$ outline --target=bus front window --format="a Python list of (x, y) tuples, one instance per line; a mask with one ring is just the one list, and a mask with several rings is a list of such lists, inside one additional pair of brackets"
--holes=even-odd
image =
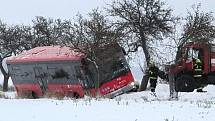
[(112, 78), (115, 78), (121, 75), (123, 75), (129, 71), (129, 67), (126, 61), (124, 60), (118, 60), (120, 61), (115, 61), (117, 62), (113, 63), (112, 68), (112, 74), (113, 72)]
[(92, 77), (92, 81), (94, 82), (97, 87), (98, 84), (98, 87), (103, 84), (111, 81), (115, 78), (120, 77), (118, 76), (125, 75), (129, 70), (129, 68), (125, 58), (123, 52), (122, 48), (117, 44), (115, 45), (107, 46), (103, 48), (97, 48), (99, 49), (95, 51), (96, 58), (92, 61), (88, 62), (88, 68), (91, 73)]

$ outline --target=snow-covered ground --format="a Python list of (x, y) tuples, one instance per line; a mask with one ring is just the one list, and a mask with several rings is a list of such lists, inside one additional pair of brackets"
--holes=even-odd
[(179, 101), (169, 101), (169, 88), (167, 84), (159, 84), (156, 91), (158, 97), (152, 96), (149, 91), (140, 92), (127, 94), (122, 95), (113, 99), (94, 99), (87, 97), (83, 99), (74, 100), (70, 99), (56, 100), (58, 99), (45, 99), (47, 98), (39, 99), (14, 99), (13, 93), (8, 93), (5, 95), (9, 95), (11, 99), (0, 99), (0, 105), (1, 109), (0, 112), (1, 116), (0, 121), (213, 121), (215, 112), (215, 86), (209, 86), (203, 89), (208, 91), (205, 93), (199, 93), (195, 92), (189, 93), (179, 93)]

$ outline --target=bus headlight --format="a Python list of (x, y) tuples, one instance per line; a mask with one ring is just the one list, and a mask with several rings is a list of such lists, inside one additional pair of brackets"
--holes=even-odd
[(133, 82), (129, 83), (133, 86), (136, 84)]
[(136, 80), (135, 82), (131, 82), (130, 84), (133, 88), (138, 89), (139, 88), (139, 84)]

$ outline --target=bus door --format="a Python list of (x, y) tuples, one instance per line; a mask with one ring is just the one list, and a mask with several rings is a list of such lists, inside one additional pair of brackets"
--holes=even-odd
[(48, 87), (48, 77), (47, 73), (42, 69), (44, 68), (37, 66), (39, 67), (34, 67), (34, 69), (33, 69), (35, 74), (35, 78), (38, 82), (43, 94), (45, 93)]

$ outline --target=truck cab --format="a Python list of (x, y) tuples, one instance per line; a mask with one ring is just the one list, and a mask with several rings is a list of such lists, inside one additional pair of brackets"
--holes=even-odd
[[(175, 64), (173, 64), (170, 66), (169, 73), (172, 77), (171, 76), (171, 81), (174, 80), (174, 87), (177, 92), (191, 92), (198, 87), (203, 84), (209, 84), (210, 82), (208, 78), (210, 74), (211, 75), (212, 75), (211, 60), (211, 54), (212, 54), (210, 45), (205, 43), (200, 43), (188, 42), (190, 43), (186, 43), (183, 47), (179, 47), (178, 50), (176, 57)], [(200, 59), (202, 63), (203, 75), (202, 79), (203, 81), (201, 83), (196, 81), (193, 77), (193, 70), (194, 60), (196, 59)]]

